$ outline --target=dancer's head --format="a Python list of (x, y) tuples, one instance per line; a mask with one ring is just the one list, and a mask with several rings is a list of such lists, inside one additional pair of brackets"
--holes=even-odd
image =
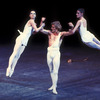
[(55, 21), (51, 23), (51, 29), (53, 33), (60, 31), (61, 31), (62, 27), (59, 21)]
[(79, 18), (83, 17), (84, 15), (85, 10), (83, 8), (79, 8), (76, 13), (76, 17)]
[(36, 13), (33, 9), (32, 12), (31, 10), (29, 16), (31, 19), (35, 19), (36, 17)]

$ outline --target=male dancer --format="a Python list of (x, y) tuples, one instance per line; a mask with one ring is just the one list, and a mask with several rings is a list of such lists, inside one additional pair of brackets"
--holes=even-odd
[(47, 90), (54, 90), (52, 92), (55, 94), (57, 94), (57, 89), (56, 91), (57, 86), (58, 76), (58, 72), (60, 64), (60, 50), (59, 52), (60, 48), (60, 45), (62, 41), (62, 38), (65, 36), (71, 35), (71, 33), (67, 32), (63, 31), (65, 32), (60, 32), (62, 27), (59, 21), (54, 21), (56, 22), (52, 22), (51, 25), (51, 31), (49, 30), (42, 29), (41, 32), (43, 32), (43, 33), (48, 35), (49, 42), (48, 40), (49, 43), (47, 44), (49, 45), (47, 49), (48, 53), (47, 54), (47, 63), (49, 67), (51, 77), (52, 81), (52, 86)]
[(43, 22), (39, 28), (37, 28), (35, 21), (36, 16), (36, 12), (34, 11), (30, 11), (29, 17), (31, 18), (27, 21), (27, 22), (24, 28), (24, 30), (25, 31), (21, 32), (18, 30), (20, 33), (21, 34), (17, 37), (13, 52), (9, 59), (9, 64), (7, 69), (6, 74), (7, 77), (11, 77), (13, 73), (17, 62), (24, 50), (27, 45), (29, 39), (32, 33), (32, 31), (34, 35), (36, 31), (37, 32), (41, 30), (44, 26), (44, 24)]
[(69, 26), (73, 28), (70, 30), (70, 33), (74, 34), (77, 29), (79, 28), (79, 32), (83, 43), (90, 47), (95, 48), (99, 50), (100, 50), (100, 42), (93, 34), (88, 31), (87, 30), (87, 22), (85, 18), (84, 17), (84, 10), (84, 9), (82, 8), (78, 9), (76, 13), (76, 17), (79, 19), (76, 24), (74, 28), (74, 26), (71, 21), (69, 24)]

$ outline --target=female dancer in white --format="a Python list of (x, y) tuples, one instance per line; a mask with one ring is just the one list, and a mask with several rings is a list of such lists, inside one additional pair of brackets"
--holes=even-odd
[(79, 32), (83, 43), (85, 43), (87, 46), (98, 49), (99, 51), (100, 49), (100, 42), (93, 34), (88, 31), (87, 30), (87, 22), (85, 18), (84, 17), (84, 10), (85, 9), (81, 8), (77, 10), (76, 15), (79, 20), (77, 22), (75, 28), (71, 21), (69, 24), (69, 26), (73, 28), (69, 31), (73, 34), (74, 34), (77, 29), (79, 28)]
[(58, 72), (60, 64), (60, 51), (59, 51), (62, 40), (63, 37), (66, 36), (71, 35), (71, 33), (67, 32), (63, 31), (65, 32), (58, 32), (60, 31), (62, 27), (59, 21), (54, 21), (56, 22), (52, 22), (51, 25), (51, 31), (49, 30), (42, 29), (41, 32), (43, 32), (43, 33), (48, 35), (49, 43), (48, 45), (50, 46), (47, 48), (48, 53), (47, 54), (47, 63), (49, 67), (51, 77), (52, 81), (52, 86), (47, 90), (53, 90), (53, 93), (56, 94), (57, 94), (57, 89), (56, 91), (57, 86), (58, 76)]
[(9, 59), (9, 64), (6, 72), (6, 76), (11, 77), (13, 73), (17, 62), (20, 56), (23, 52), (25, 48), (27, 45), (29, 39), (33, 31), (33, 34), (36, 32), (40, 31), (44, 26), (44, 24), (43, 22), (39, 28), (37, 28), (35, 21), (36, 16), (36, 12), (34, 11), (30, 11), (30, 16), (29, 14), (30, 19), (26, 24), (24, 28), (24, 30), (25, 31), (21, 32), (18, 30), (20, 34), (17, 38), (16, 41), (13, 52)]

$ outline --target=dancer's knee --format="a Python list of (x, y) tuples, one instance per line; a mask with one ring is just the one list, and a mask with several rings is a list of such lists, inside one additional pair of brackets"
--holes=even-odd
[(53, 70), (53, 72), (56, 76), (58, 74), (58, 70)]
[(14, 57), (15, 59), (19, 59), (20, 55), (18, 54), (17, 53)]
[(49, 69), (51, 74), (53, 73), (53, 70), (51, 69)]
[(58, 74), (58, 70), (52, 69), (50, 69), (50, 74), (54, 73), (52, 74)]

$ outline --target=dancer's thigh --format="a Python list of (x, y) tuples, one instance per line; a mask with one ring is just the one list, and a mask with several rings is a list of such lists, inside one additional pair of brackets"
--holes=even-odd
[(52, 71), (53, 63), (53, 61), (49, 52), (47, 54), (47, 62), (50, 72)]

